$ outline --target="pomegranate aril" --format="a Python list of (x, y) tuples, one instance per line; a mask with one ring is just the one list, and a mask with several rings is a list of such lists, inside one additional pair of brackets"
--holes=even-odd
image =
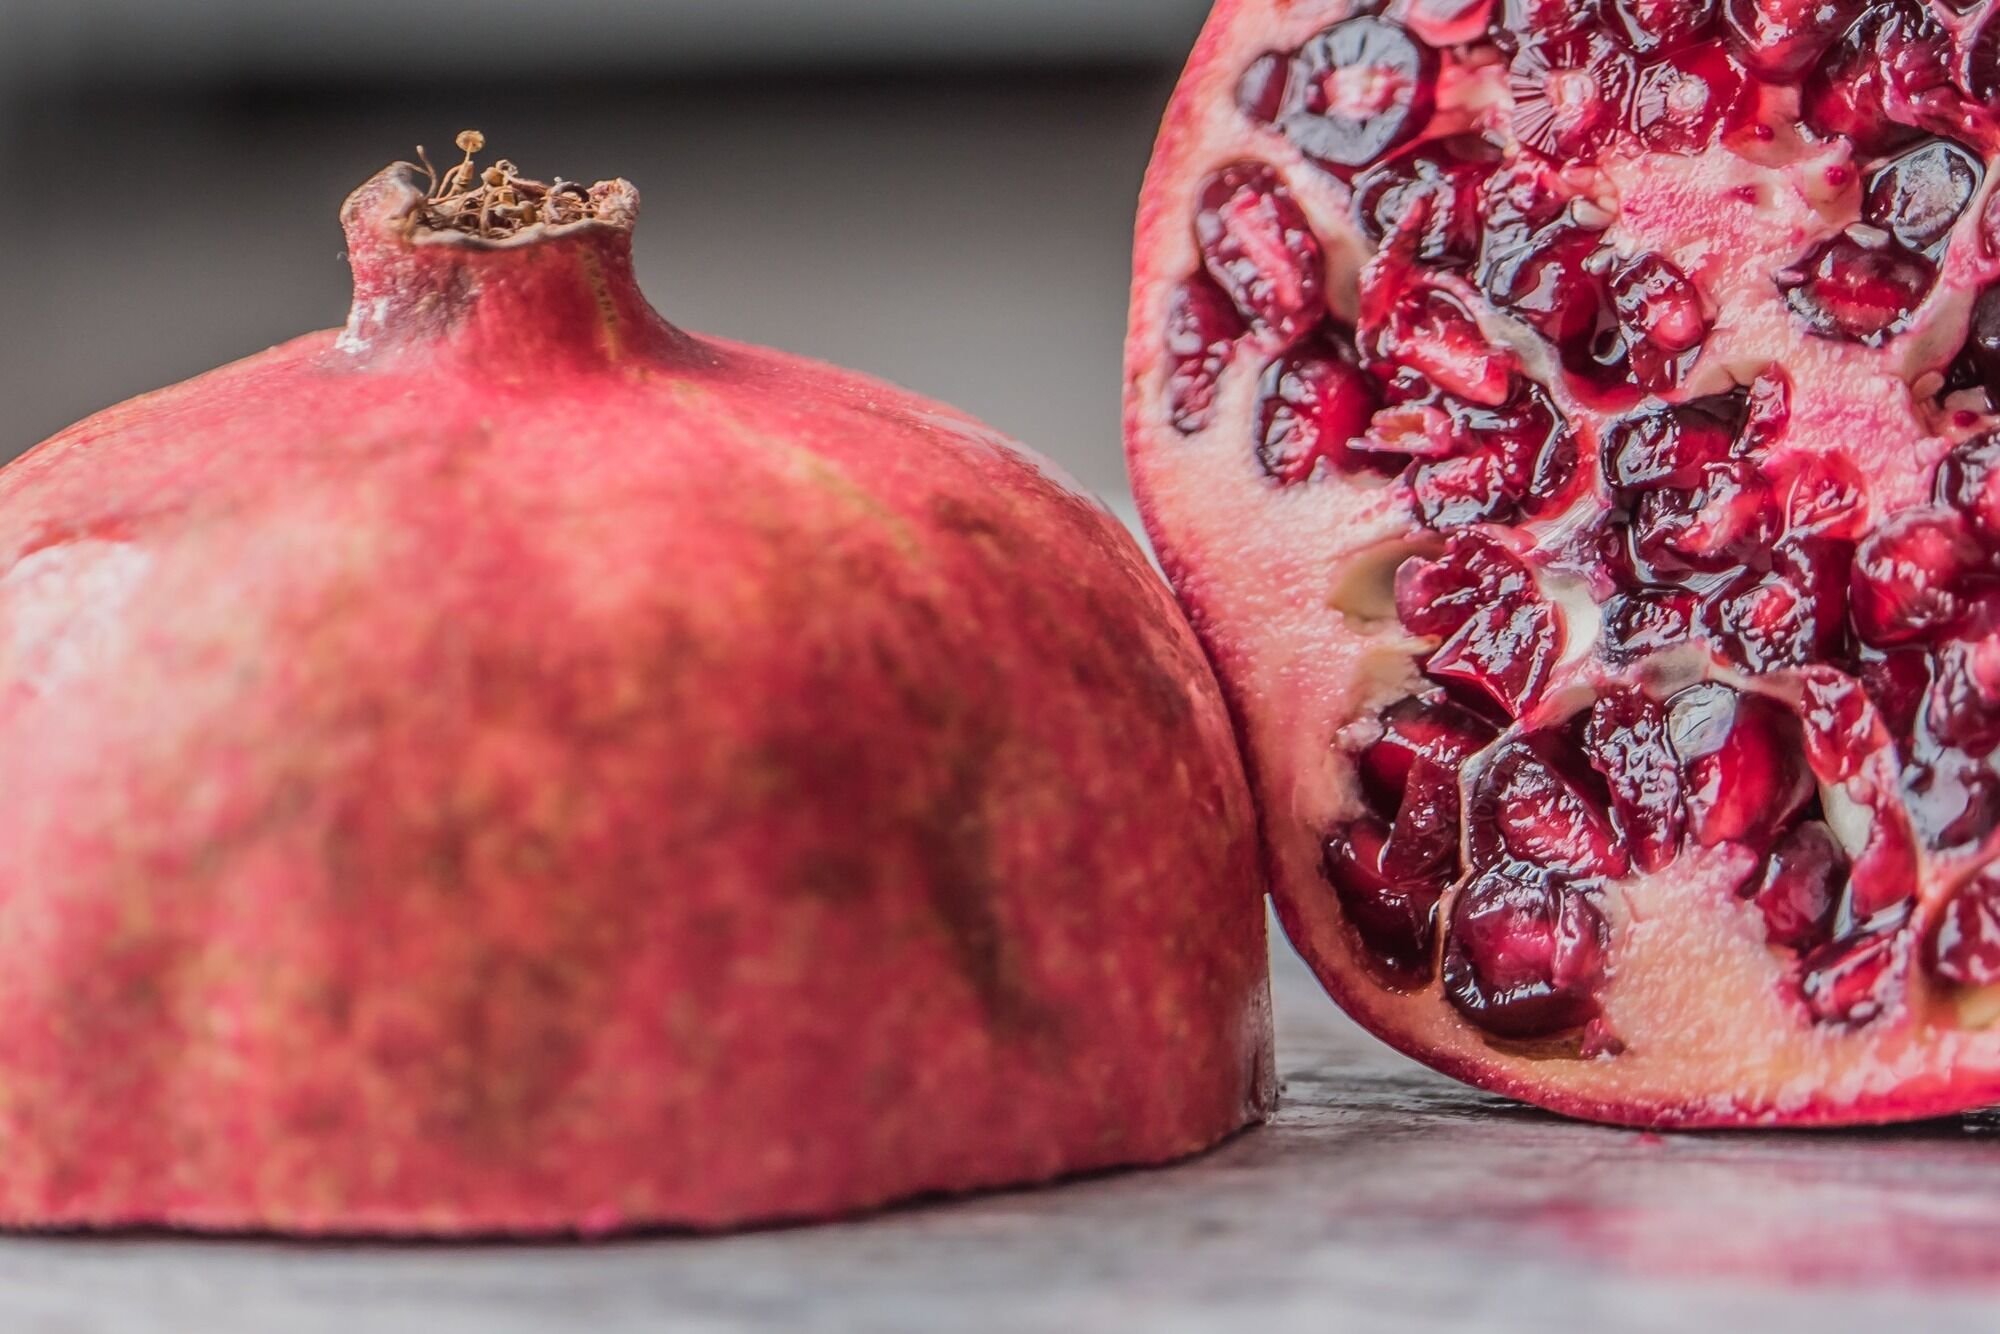
[(1363, 750), (1358, 763), (1364, 790), (1376, 808), (1393, 812), (1401, 806), (1412, 767), (1422, 759), (1456, 773), (1466, 760), (1493, 741), (1493, 726), (1439, 694), (1407, 697), (1385, 710), (1381, 717), (1383, 735)]
[(1919, 836), (1933, 849), (1941, 851), (1963, 849), (1982, 844), (2000, 825), (2000, 781), (1987, 762), (1947, 749), (1925, 762), (1914, 765), (1904, 774), (1904, 802)]
[(1847, 25), (1866, 8), (1869, 0), (1724, 0), (1724, 23), (1746, 63), (1763, 78), (1778, 82), (1788, 82), (1807, 72)]
[(1727, 842), (1769, 843), (1813, 796), (1813, 779), (1804, 761), (1803, 740), (1797, 720), (1777, 702), (1712, 683), (1686, 688), (1669, 701), (1670, 741), (1681, 760), (1688, 833), (1702, 847)]
[(1643, 53), (1659, 50), (1672, 50), (1699, 40), (1714, 26), (1718, 11), (1718, 0), (1610, 0), (1607, 9), (1621, 26), (1627, 40), (1634, 49)]
[(1843, 784), (1861, 774), (1869, 754), (1885, 745), (1889, 739), (1887, 719), (1871, 695), (1872, 687), (1836, 668), (1819, 664), (1801, 670), (1796, 674), (1801, 688), (1800, 718), (1803, 728), (1808, 764), (1823, 784)]
[(1820, 1023), (1862, 1026), (1882, 1016), (1893, 1005), (1908, 970), (1908, 939), (1898, 930), (1888, 930), (1854, 939), (1834, 942), (1806, 955), (1801, 964), (1801, 990), (1810, 1014)]
[(1503, 743), (1479, 772), (1469, 803), (1470, 848), (1474, 866), (1481, 869), (1512, 860), (1575, 878), (1619, 878), (1631, 868), (1630, 854), (1613, 826), (1606, 797), (1597, 790), (1602, 785), (1560, 736), (1545, 732)]
[(1478, 1028), (1502, 1038), (1527, 1039), (1551, 1037), (1583, 1026), (1598, 1015), (1597, 993), (1604, 980), (1604, 959), (1608, 930), (1601, 912), (1581, 893), (1526, 867), (1500, 866), (1485, 871), (1457, 895), (1451, 913), (1443, 966), (1444, 992), (1461, 1015)]
[(1181, 434), (1190, 435), (1206, 429), (1212, 423), (1219, 380), (1232, 359), (1246, 327), (1234, 304), (1206, 273), (1198, 274), (1177, 288), (1168, 316), (1166, 347), (1170, 363), (1168, 401), (1172, 424)]
[(1510, 65), (1507, 83), (1511, 104), (1510, 128), (1523, 145), (1560, 160), (1589, 160), (1615, 144), (1628, 120), (1637, 76), (1632, 58), (1607, 35), (1595, 29), (1583, 29), (1569, 36), (1540, 36), (1523, 42)]
[(1634, 657), (1688, 643), (1695, 630), (1700, 603), (1695, 593), (1673, 588), (1645, 588), (1615, 595), (1605, 603), (1604, 617), (1607, 652), (1614, 657)]
[(1926, 698), (1923, 715), (1927, 731), (1935, 740), (1973, 756), (1988, 756), (2000, 743), (2000, 638), (1985, 636), (1949, 644), (1938, 651), (1931, 688)]
[(1872, 645), (1892, 646), (1947, 636), (1969, 610), (1959, 585), (1986, 557), (1958, 514), (1951, 510), (1927, 509), (1897, 514), (1879, 527), (1860, 545), (1853, 569), (1850, 612), (1857, 632)]
[(1415, 288), (1403, 294), (1394, 304), (1384, 326), (1365, 339), (1371, 362), (1411, 368), (1447, 393), (1472, 403), (1496, 406), (1508, 401), (1516, 360), (1512, 353), (1494, 346), (1464, 304), (1448, 293), (1434, 288)]
[(1471, 687), (1485, 694), (1511, 717), (1521, 717), (1541, 701), (1562, 648), (1562, 635), (1552, 607), (1538, 598), (1524, 598), (1483, 607), (1435, 651), (1423, 666), (1426, 673), (1438, 681)]
[(1803, 87), (1802, 114), (1806, 123), (1821, 134), (1846, 136), (1861, 154), (1887, 153), (1922, 136), (1921, 126), (1951, 124), (1959, 96), (1949, 83), (1950, 38), (1919, 0), (1895, 0), (1870, 5), (1824, 56)]
[(1293, 60), (1290, 95), (1279, 127), (1307, 157), (1330, 167), (1351, 169), (1369, 166), (1422, 131), (1431, 117), (1438, 59), (1435, 52), (1400, 26), (1381, 18), (1363, 15), (1337, 24), (1305, 44)]
[(1261, 339), (1283, 346), (1296, 341), (1324, 319), (1324, 260), (1321, 245), (1297, 203), (1272, 167), (1247, 162), (1228, 167), (1210, 178), (1202, 191), (1195, 221), (1196, 237), (1205, 266)]
[(1973, 304), (1966, 343), (1952, 369), (1966, 386), (1975, 385), (1985, 388), (1992, 402), (2000, 403), (2000, 284), (1983, 289)]
[(1679, 852), (1683, 828), (1680, 769), (1668, 740), (1666, 712), (1662, 705), (1639, 689), (1628, 689), (1601, 697), (1592, 708), (1585, 731), (1585, 747), (1593, 765), (1604, 778), (1610, 790), (1613, 817), (1620, 833), (1631, 842), (1634, 862), (1642, 872), (1663, 870)]
[(1987, 987), (2000, 981), (2000, 867), (1989, 867), (1963, 887), (1941, 914), (1929, 946), (1929, 969), (1939, 979), (1958, 986)]
[(1909, 919), (1917, 890), (1919, 873), (1917, 848), (1898, 793), (1884, 789), (1872, 782), (1850, 783), (1846, 796), (1861, 805), (1867, 818), (1856, 822), (1864, 832), (1861, 848), (1847, 847), (1852, 859), (1848, 893), (1836, 922), (1836, 935), (1845, 936), (1901, 925)]
[(1365, 819), (1346, 826), (1326, 842), (1322, 872), (1333, 889), (1345, 917), (1372, 958), (1390, 972), (1419, 982), (1432, 973), (1437, 907), (1443, 891), (1443, 885), (1399, 883), (1382, 870), (1382, 855), (1390, 831), (1380, 821)]
[(1239, 80), (1236, 95), (1237, 107), (1251, 120), (1262, 125), (1274, 125), (1284, 109), (1290, 83), (1291, 57), (1285, 53), (1268, 52), (1249, 64)]
[(1712, 602), (1715, 637), (1733, 661), (1753, 672), (1767, 672), (1832, 660), (1842, 655), (1846, 646), (1848, 571), (1852, 550), (1839, 542), (1785, 539), (1773, 549), (1771, 572), (1762, 576), (1746, 575)]
[(1634, 96), (1633, 120), (1639, 138), (1646, 147), (1660, 152), (1693, 153), (1710, 146), (1719, 133), (1732, 127), (1745, 100), (1746, 78), (1744, 70), (1720, 43), (1710, 43), (1678, 51), (1644, 68)]
[(1474, 533), (1455, 534), (1443, 555), (1435, 560), (1411, 559), (1397, 571), (1395, 593), (1400, 621), (1415, 634), (1443, 636), (1458, 632), (1480, 608), (1536, 597), (1534, 580), (1524, 560), (1490, 538)]
[(1951, 506), (1964, 516), (1988, 543), (2000, 543), (2000, 433), (1986, 433), (1962, 442), (1952, 449), (1940, 466), (1936, 488), (1938, 501)]
[(1488, 522), (1508, 522), (1518, 517), (1519, 501), (1499, 461), (1491, 455), (1482, 453), (1415, 465), (1410, 474), (1412, 504), (1419, 521), (1438, 532)]
[(1873, 346), (1901, 331), (1935, 286), (1937, 270), (1930, 260), (1905, 248), (1887, 235), (1858, 237), (1851, 231), (1821, 242), (1796, 265), (1777, 275), (1777, 286), (1791, 308), (1815, 335)]
[(1376, 381), (1357, 367), (1352, 351), (1336, 343), (1330, 333), (1324, 333), (1292, 349), (1269, 366), (1262, 382), (1258, 405), (1256, 456), (1265, 474), (1286, 485), (1309, 480), (1323, 460), (1337, 468), (1352, 471), (1369, 463), (1353, 446), (1365, 434), (1379, 401)]
[(1642, 493), (1632, 521), (1637, 552), (1655, 570), (1694, 569), (1724, 571), (1769, 548), (1778, 531), (1780, 515), (1769, 485), (1748, 460), (1732, 460), (1702, 466), (1698, 485), (1688, 490), (1664, 488)]
[(1599, 332), (1615, 322), (1606, 281), (1609, 252), (1602, 250), (1602, 234), (1562, 222), (1544, 229), (1526, 243), (1487, 264), (1482, 284), (1495, 302), (1507, 308), (1565, 350), (1586, 349)]
[(1794, 827), (1775, 846), (1744, 893), (1753, 900), (1765, 919), (1767, 940), (1774, 945), (1803, 952), (1828, 942), (1847, 879), (1847, 855), (1829, 828), (1821, 821), (1807, 820)]
[(1785, 521), (1788, 531), (1796, 536), (1846, 540), (1858, 539), (1865, 532), (1870, 511), (1865, 484), (1853, 464), (1840, 454), (1829, 454), (1798, 459), (1788, 490)]
[(1659, 407), (1616, 421), (1606, 433), (1600, 450), (1605, 481), (1614, 488), (1641, 489), (1664, 487), (1692, 488), (1700, 482), (1705, 466), (1727, 461), (1735, 446), (1733, 423), (1703, 402)]
[(1460, 846), (1460, 790), (1456, 770), (1420, 757), (1413, 766), (1381, 862), (1384, 873), (1400, 881), (1435, 880), (1446, 883), (1456, 879)]
[(1868, 698), (1876, 707), (1888, 732), (1894, 737), (1907, 742), (1912, 737), (1931, 678), (1931, 658), (1922, 649), (1904, 649), (1882, 653), (1870, 652), (1864, 655), (1860, 665), (1860, 679)]
[(2000, 100), (2000, 8), (1982, 2), (1970, 18), (1968, 26), (1959, 37), (1960, 56), (1954, 67), (1955, 82), (1974, 99), (1989, 106)]
[(1937, 255), (1978, 190), (1984, 175), (1983, 162), (1964, 148), (1945, 140), (1934, 140), (1905, 153), (1878, 169), (1869, 180), (1862, 211), (1862, 221), (1886, 231), (1908, 250)]
[(1626, 266), (1613, 280), (1612, 293), (1619, 319), (1632, 339), (1648, 341), (1666, 352), (1677, 353), (1697, 347), (1706, 336), (1710, 325), (1694, 285), (1679, 268), (1658, 254), (1643, 255)]
[(1602, 0), (1502, 0), (1490, 37), (1495, 45), (1510, 53), (1523, 41), (1538, 37), (1558, 37), (1600, 27), (1602, 23)]
[(1424, 264), (1447, 268), (1467, 266), (1477, 260), (1482, 232), (1479, 204), (1481, 186), (1493, 173), (1496, 154), (1487, 142), (1467, 136), (1423, 147), (1380, 164), (1355, 179), (1354, 212), (1363, 235), (1378, 245), (1399, 228), (1414, 230), (1413, 258)]

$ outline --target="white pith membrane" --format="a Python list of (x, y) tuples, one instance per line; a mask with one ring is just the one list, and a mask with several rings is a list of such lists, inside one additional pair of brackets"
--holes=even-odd
[[(1292, 938), (1342, 1005), (1385, 1039), (1450, 1073), (1571, 1112), (1643, 1124), (1835, 1123), (1934, 1113), (2000, 1101), (2000, 995), (1933, 979), (1921, 960), (1942, 908), (2000, 849), (1994, 835), (1947, 858), (1919, 838), (1915, 909), (1898, 936), (1911, 959), (1896, 1001), (1867, 1023), (1815, 1022), (1801, 999), (1800, 954), (1769, 944), (1764, 916), (1739, 890), (1764, 853), (1734, 844), (1684, 847), (1668, 868), (1589, 889), (1608, 927), (1600, 1014), (1588, 1031), (1520, 1041), (1481, 1030), (1446, 999), (1437, 968), (1418, 985), (1387, 985), (1347, 919), (1322, 867), (1329, 836), (1367, 813), (1355, 762), (1388, 705), (1435, 688), (1420, 669), (1438, 643), (1400, 625), (1390, 581), (1406, 556), (1437, 553), (1444, 539), (1418, 522), (1405, 481), (1322, 465), (1310, 478), (1283, 485), (1256, 458), (1260, 380), (1282, 349), (1247, 332), (1219, 379), (1210, 423), (1189, 433), (1174, 426), (1163, 341), (1178, 287), (1205, 267), (1192, 224), (1211, 176), (1245, 161), (1275, 170), (1325, 249), (1327, 310), (1349, 336), (1361, 309), (1360, 274), (1377, 249), (1357, 228), (1350, 185), (1239, 106), (1239, 81), (1262, 56), (1295, 50), (1359, 11), (1398, 21), (1410, 5), (1358, 6), (1350, 0), (1221, 0), (1171, 109), (1141, 208), (1125, 422), (1135, 485), (1155, 543), (1236, 704), (1264, 811), (1277, 902)], [(1521, 375), (1543, 386), (1577, 437), (1585, 483), (1569, 509), (1512, 525), (1544, 554), (1612, 505), (1595, 447), (1603, 429), (1646, 408), (1744, 389), (1769, 367), (1783, 367), (1791, 382), (1789, 426), (1757, 462), (1774, 475), (1796, 456), (1842, 454), (1867, 484), (1868, 526), (1933, 502), (1936, 466), (1955, 445), (1995, 427), (1981, 393), (1942, 395), (1942, 373), (1966, 342), (1972, 298), (2000, 275), (1978, 234), (1995, 183), (1994, 160), (1953, 232), (1930, 297), (1879, 347), (1813, 335), (1774, 284), (1774, 272), (1857, 223), (1867, 168), (1844, 139), (1817, 140), (1796, 125), (1797, 90), (1765, 89), (1766, 140), (1683, 155), (1618, 148), (1564, 178), (1620, 259), (1661, 253), (1695, 282), (1712, 327), (1678, 388), (1610, 403), (1575, 392), (1547, 340), (1455, 276), (1428, 278), (1459, 296), (1492, 342), (1516, 351)], [(1618, 669), (1598, 659), (1599, 597), (1579, 581), (1539, 571), (1542, 594), (1564, 623), (1562, 660), (1536, 708), (1501, 738), (1561, 725), (1603, 693), (1644, 678), (1658, 699), (1706, 679), (1799, 704), (1797, 674), (1736, 671), (1704, 648), (1685, 647)], [(1485, 48), (1444, 48), (1428, 128), (1393, 153), (1475, 129), (1514, 153), (1505, 57)], [(1888, 741), (1861, 755), (1854, 783), (1820, 782), (1820, 816), (1854, 855), (1875, 816), (1856, 799), (1868, 789), (1897, 793), (1902, 762)], [(1440, 956), (1456, 891), (1438, 906)], [(1469, 6), (1411, 0), (1436, 12)]]

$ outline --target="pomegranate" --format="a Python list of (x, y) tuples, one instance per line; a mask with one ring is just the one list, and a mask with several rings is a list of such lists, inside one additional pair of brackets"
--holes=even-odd
[[(1569, 1113), (1641, 1125), (1840, 1124), (1923, 1116), (2000, 1101), (2000, 442), (2000, 201), (1993, 198), (2000, 7), (1902, 0), (1490, 0), (1474, 3), (1221, 0), (1170, 109), (1143, 199), (1128, 359), (1127, 439), (1134, 484), (1158, 551), (1230, 693), (1256, 785), (1279, 915), (1333, 996), (1379, 1036), (1444, 1071)], [(1211, 199), (1248, 181), (1282, 206), (1246, 280), (1204, 219)], [(1297, 114), (1300, 70), (1313, 88), (1375, 89), (1382, 120), (1333, 127)], [(1190, 336), (1178, 293), (1220, 283)], [(1175, 406), (1191, 366), (1200, 372), (1198, 420)]]
[(1272, 1092), (1256, 819), (1221, 694), (1177, 606), (1118, 523), (1019, 449), (954, 411), (832, 367), (680, 332), (647, 307), (632, 277), (633, 188), (531, 182), (505, 164), (475, 169), (397, 166), (360, 188), (343, 212), (357, 293), (346, 330), (312, 335), (81, 422), (0, 472), (0, 1139), (0, 1222), (420, 1234), (533, 1233), (819, 1217), (892, 1200), (1184, 1156), (1262, 1116)]

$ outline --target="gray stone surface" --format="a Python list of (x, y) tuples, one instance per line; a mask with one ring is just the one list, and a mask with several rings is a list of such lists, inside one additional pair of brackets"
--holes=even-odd
[(1366, 1331), (1732, 1330), (1945, 1332), (2000, 1329), (2000, 1118), (1987, 1116), (1846, 1134), (1657, 1136), (1573, 1124), (1459, 1087), (1384, 1050), (1337, 1017), (1296, 962), (1280, 959), (1278, 993), (1287, 1099), (1275, 1123), (1180, 1167), (894, 1211), (855, 1223), (718, 1238), (661, 1237), (593, 1245), (426, 1247), (79, 1237), (0, 1240), (0, 1329), (12, 1333), (536, 1334), (675, 1330)]

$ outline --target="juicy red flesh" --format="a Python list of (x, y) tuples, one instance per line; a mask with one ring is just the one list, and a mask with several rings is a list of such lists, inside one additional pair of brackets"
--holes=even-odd
[(1919, 0), (1871, 4), (1832, 46), (1805, 83), (1802, 106), (1805, 122), (1821, 134), (1845, 136), (1864, 154), (1886, 153), (1921, 136), (1926, 125), (1952, 126), (1961, 96), (1949, 83), (1950, 40), (1935, 18)]
[(1596, 993), (1602, 981), (1607, 930), (1603, 915), (1582, 892), (1525, 868), (1499, 865), (1482, 873), (1455, 897), (1443, 966), (1444, 992), (1459, 1012), (1485, 1031), (1503, 1037), (1533, 1040), (1586, 1025), (1597, 1013)]
[(1177, 291), (1169, 317), (1167, 349), (1172, 365), (1168, 390), (1174, 428), (1184, 435), (1205, 430), (1213, 420), (1216, 395), (1221, 375), (1231, 362), (1246, 325), (1231, 299), (1204, 273), (1191, 278)]
[(1961, 890), (1942, 916), (1931, 944), (1931, 969), (1938, 977), (1958, 985), (1986, 987), (2000, 982), (2000, 870), (1990, 868)]
[(1282, 132), (1310, 158), (1331, 168), (1352, 170), (1369, 166), (1422, 130), (1430, 118), (1437, 65), (1437, 54), (1396, 23), (1365, 15), (1342, 22), (1316, 36), (1291, 56), (1278, 122)]
[(1784, 827), (1810, 800), (1814, 784), (1803, 757), (1803, 740), (1795, 716), (1776, 702), (1713, 683), (1690, 687), (1669, 701), (1668, 729), (1674, 751), (1681, 758), (1689, 838), (1706, 847), (1727, 841), (1759, 843)]
[(1890, 233), (1904, 248), (1935, 257), (1970, 204), (1984, 177), (1983, 162), (1960, 145), (1935, 139), (1884, 164), (1869, 180), (1862, 210), (1862, 221)]
[(1365, 433), (1378, 404), (1377, 384), (1355, 365), (1353, 353), (1322, 335), (1291, 350), (1268, 367), (1259, 397), (1257, 457), (1266, 474), (1286, 484), (1308, 480), (1323, 461), (1352, 470), (1363, 458), (1352, 445)]
[(1324, 315), (1324, 262), (1321, 245), (1294, 198), (1272, 169), (1246, 162), (1226, 169), (1211, 178), (1203, 190), (1195, 221), (1196, 236), (1207, 271), (1260, 337), (1286, 346), (1313, 328)]
[(1851, 231), (1819, 244), (1795, 267), (1779, 274), (1776, 283), (1794, 312), (1819, 336), (1873, 345), (1900, 331), (1933, 288), (1938, 273), (1931, 261), (1890, 239), (1857, 239)]

